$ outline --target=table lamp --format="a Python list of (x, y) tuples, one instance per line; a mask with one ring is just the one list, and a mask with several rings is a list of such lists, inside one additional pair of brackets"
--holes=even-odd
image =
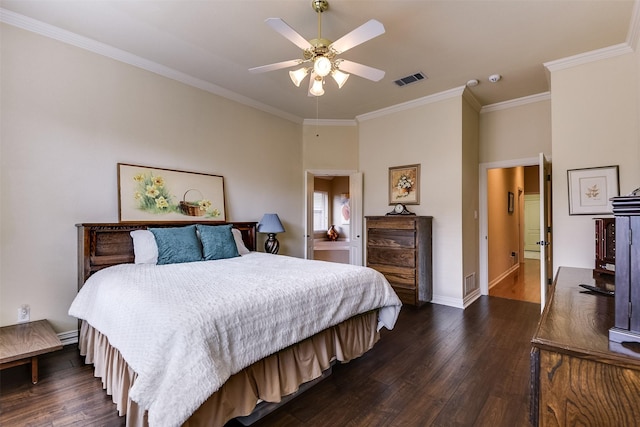
[(269, 214), (264, 214), (257, 227), (257, 231), (260, 233), (267, 233), (268, 237), (265, 243), (265, 252), (273, 254), (277, 254), (279, 250), (279, 243), (276, 237), (276, 233), (286, 232), (277, 214), (273, 213), (267, 213)]

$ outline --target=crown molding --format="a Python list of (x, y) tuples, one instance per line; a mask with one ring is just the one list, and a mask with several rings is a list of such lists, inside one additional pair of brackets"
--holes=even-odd
[(342, 126), (346, 127), (351, 126), (357, 126), (356, 120), (344, 119), (303, 119), (303, 125), (308, 126), (338, 126), (336, 127)]
[(621, 43), (616, 45), (564, 58), (548, 62), (543, 63), (544, 67), (552, 72), (569, 68), (609, 58), (611, 58), (626, 54), (633, 53), (633, 50), (629, 44), (625, 43)]
[(551, 100), (551, 94), (552, 93), (548, 92), (541, 93), (519, 98), (498, 103), (487, 105), (482, 107), (480, 111), (481, 114), (517, 107), (539, 102)]
[(634, 7), (632, 12), (632, 16), (626, 41), (629, 46), (636, 52), (637, 47), (640, 36), (640, 0), (636, 0), (634, 3)]
[(205, 91), (299, 124), (303, 121), (301, 117), (296, 116), (228, 90), (216, 85), (146, 59), (106, 44), (62, 29), (5, 9), (0, 7), (0, 22), (38, 34), (127, 64)]
[(474, 96), (472, 92), (466, 88), (465, 87), (462, 94), (463, 98), (467, 101), (476, 112), (480, 112), (482, 108), (482, 106), (475, 96)]
[(369, 120), (412, 109), (417, 107), (434, 103), (448, 99), (459, 97), (463, 95), (466, 86), (461, 86), (449, 90), (438, 93), (413, 100), (371, 112), (356, 116), (356, 120), (359, 122)]

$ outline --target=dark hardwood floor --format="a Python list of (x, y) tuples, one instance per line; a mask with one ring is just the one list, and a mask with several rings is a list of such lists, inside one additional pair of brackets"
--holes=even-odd
[[(254, 427), (275, 426), (477, 426), (511, 427), (528, 425), (530, 340), (540, 315), (540, 304), (484, 296), (465, 310), (429, 304), (421, 308), (404, 306), (394, 331), (383, 330), (381, 339), (369, 353), (347, 364), (335, 366), (331, 376), (306, 392), (256, 423)], [(115, 406), (103, 390), (99, 379), (93, 378), (91, 366), (84, 366), (75, 346), (70, 347), (42, 358), (40, 365), (40, 383), (32, 386), (28, 365), (0, 371), (0, 426), (122, 426), (125, 421), (116, 414)], [(228, 427), (241, 425), (233, 420)]]

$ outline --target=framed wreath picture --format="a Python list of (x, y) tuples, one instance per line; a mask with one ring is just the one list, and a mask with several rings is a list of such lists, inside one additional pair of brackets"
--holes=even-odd
[(407, 205), (415, 205), (419, 204), (420, 186), (419, 188), (420, 170), (420, 164), (412, 165), (389, 167), (389, 205), (400, 203)]
[(222, 176), (191, 172), (118, 163), (119, 222), (140, 221), (226, 221), (226, 214), (224, 192), (224, 181)]
[(618, 165), (612, 166), (567, 170), (568, 180), (569, 214), (576, 215), (612, 214), (612, 205), (609, 199), (613, 197), (619, 196), (619, 184)]

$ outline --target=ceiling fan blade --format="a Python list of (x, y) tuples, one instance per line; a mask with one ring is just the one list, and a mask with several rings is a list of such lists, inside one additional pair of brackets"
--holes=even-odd
[(369, 21), (345, 35), (331, 44), (330, 47), (334, 49), (339, 54), (380, 35), (386, 32), (382, 23), (374, 19), (369, 20)]
[(293, 43), (300, 48), (304, 50), (312, 47), (308, 40), (305, 39), (284, 21), (279, 18), (269, 18), (265, 20), (265, 21), (271, 28), (282, 35)]
[(361, 64), (346, 60), (341, 60), (338, 67), (340, 71), (357, 75), (359, 76), (376, 82), (380, 80), (384, 77), (385, 73), (384, 71), (371, 67)]
[(270, 64), (262, 66), (254, 67), (249, 69), (249, 72), (254, 73), (259, 73), (277, 70), (294, 66), (298, 65), (303, 61), (296, 59), (295, 60), (291, 60)]

